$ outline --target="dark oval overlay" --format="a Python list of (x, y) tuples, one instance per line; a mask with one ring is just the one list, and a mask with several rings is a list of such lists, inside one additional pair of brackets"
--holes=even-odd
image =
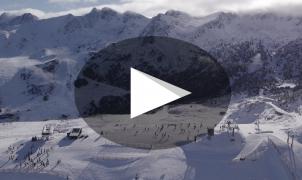
[[(116, 143), (137, 148), (155, 149), (168, 148), (189, 143), (207, 133), (208, 129), (214, 128), (218, 122), (220, 122), (229, 105), (231, 94), (230, 82), (227, 74), (222, 67), (210, 54), (198, 47), (187, 42), (171, 38), (150, 36), (151, 37), (140, 37), (121, 41), (110, 45), (97, 53), (84, 65), (75, 82), (75, 100), (80, 116), (83, 117), (89, 126), (102, 136)], [(191, 94), (173, 102), (132, 119), (130, 119), (130, 69), (131, 67), (191, 92)]]

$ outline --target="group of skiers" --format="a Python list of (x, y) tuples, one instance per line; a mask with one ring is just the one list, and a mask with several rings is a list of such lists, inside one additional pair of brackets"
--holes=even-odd
[(36, 154), (32, 152), (33, 146), (32, 144), (31, 151), (28, 152), (24, 158), (23, 164), (21, 160), (19, 166), (21, 169), (22, 167), (27, 168), (25, 167), (32, 168), (40, 168), (42, 169), (48, 166), (49, 164), (49, 155), (50, 149), (46, 148), (43, 148), (39, 147)]
[(9, 155), (9, 160), (16, 160), (17, 158), (16, 159), (16, 154), (15, 154), (18, 149), (18, 147), (16, 146), (11, 145), (7, 148), (9, 149), (6, 151)]
[[(35, 150), (34, 152), (35, 144), (32, 144), (29, 151), (26, 154), (23, 158), (23, 162), (22, 159), (16, 166), (16, 167), (23, 168), (40, 168), (42, 169), (48, 166), (50, 162), (49, 161), (49, 155), (50, 149), (48, 148), (43, 148), (39, 147), (36, 152)], [(9, 155), (8, 159), (12, 161), (17, 161), (19, 156), (17, 158), (16, 153), (19, 148), (19, 147), (11, 145), (8, 148), (7, 152)]]

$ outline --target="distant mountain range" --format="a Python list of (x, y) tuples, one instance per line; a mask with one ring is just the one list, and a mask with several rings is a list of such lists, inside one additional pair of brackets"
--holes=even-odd
[[(141, 36), (165, 36), (183, 40), (194, 44), (209, 52), (213, 56), (222, 64), (230, 76), (234, 95), (241, 94), (249, 96), (258, 95), (261, 90), (269, 96), (291, 91), (296, 95), (296, 101), (302, 99), (301, 93), (297, 93), (301, 86), (302, 82), (302, 17), (280, 15), (271, 13), (255, 14), (216, 13), (203, 17), (194, 17), (188, 14), (173, 10), (148, 18), (133, 12), (119, 13), (109, 8), (95, 9), (83, 16), (74, 16), (70, 14), (63, 16), (46, 19), (40, 19), (29, 13), (19, 16), (15, 16), (4, 13), (0, 17), (0, 64), (6, 59), (18, 60), (19, 66), (15, 69), (10, 78), (0, 73), (1, 84), (0, 93), (0, 107), (3, 113), (13, 113), (19, 115), (21, 120), (37, 120), (73, 116), (77, 115), (74, 104), (73, 95), (74, 81), (84, 63), (93, 55), (111, 43), (130, 38)], [(292, 88), (282, 88), (282, 93), (279, 86), (286, 82), (294, 84)], [(26, 60), (35, 60), (34, 65), (26, 66)], [(282, 105), (288, 105), (286, 97)], [(297, 106), (290, 106), (291, 110), (296, 110)]]

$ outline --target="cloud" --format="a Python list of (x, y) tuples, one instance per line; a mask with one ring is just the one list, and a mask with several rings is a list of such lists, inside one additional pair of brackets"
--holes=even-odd
[[(142, 13), (148, 16), (153, 16), (159, 12), (163, 12), (167, 10), (172, 9), (183, 11), (196, 16), (201, 16), (220, 11), (235, 12), (240, 12), (267, 11), (280, 11), (291, 13), (301, 13), (302, 1), (300, 0), (238, 0), (185, 0), (187, 1), (181, 0), (124, 0), (124, 4), (122, 4), (116, 8), (125, 9), (133, 9), (138, 12)], [(301, 10), (297, 11), (299, 6)]]
[(37, 10), (31, 9), (27, 9), (42, 18), (46, 18), (51, 17), (58, 16), (70, 13), (76, 15), (82, 15), (89, 12), (93, 7), (101, 8), (108, 7), (116, 10), (120, 12), (129, 11), (133, 11), (142, 14), (146, 16), (151, 17), (159, 13), (165, 12), (171, 9), (183, 11), (192, 15), (197, 16), (202, 16), (221, 11), (242, 13), (249, 12), (266, 12), (266, 11), (296, 15), (302, 15), (302, 0), (286, 0), (288, 1), (280, 0), (213, 0), (128, 0), (110, 1), (113, 3), (105, 3), (104, 5), (104, 0), (100, 3), (101, 0), (47, 0), (51, 3), (63, 3), (76, 4), (76, 2), (82, 2), (86, 1), (95, 2), (100, 2), (92, 6), (87, 7), (79, 6), (71, 10), (55, 12), (44, 12)]
[(17, 15), (21, 15), (25, 13), (30, 13), (35, 15), (35, 16), (47, 18), (47, 14), (43, 11), (36, 9), (26, 8), (24, 9), (14, 10), (4, 11), (0, 11), (1, 14), (5, 12), (10, 14)]

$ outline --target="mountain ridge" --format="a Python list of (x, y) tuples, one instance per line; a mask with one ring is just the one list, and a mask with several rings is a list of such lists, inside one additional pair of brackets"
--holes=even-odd
[[(171, 10), (151, 18), (132, 12), (120, 13), (109, 8), (98, 9), (94, 8), (88, 14), (81, 16), (66, 15), (47, 19), (37, 19), (27, 13), (26, 18), (35, 20), (11, 26), (0, 24), (0, 60), (10, 58), (25, 57), (40, 63), (42, 67), (47, 66), (50, 61), (58, 60), (58, 66), (62, 65), (65, 69), (63, 74), (54, 71), (52, 76), (57, 83), (52, 84), (54, 89), (59, 88), (61, 94), (44, 92), (45, 99), (50, 101), (59, 97), (73, 97), (73, 87), (69, 88), (63, 84), (72, 85), (83, 64), (94, 54), (112, 43), (131, 38), (142, 36), (165, 36), (187, 41), (207, 51), (219, 61), (231, 78), (233, 94), (244, 93), (250, 96), (257, 95), (261, 89), (276, 89), (276, 85), (284, 81), (294, 83), (299, 87), (302, 81), (299, 75), (299, 60), (301, 56), (295, 53), (300, 46), (299, 41), (302, 31), (302, 18), (278, 15), (270, 13), (263, 14), (239, 14), (219, 12), (205, 17), (195, 17), (179, 11)], [(18, 77), (6, 78), (5, 82), (12, 84), (17, 84), (21, 81), (28, 81), (30, 87), (40, 87), (38, 81), (23, 80)], [(285, 65), (279, 65), (289, 55), (292, 60)], [(32, 73), (36, 76), (48, 76), (49, 72), (42, 71), (38, 74)], [(1, 91), (0, 98), (7, 97), (10, 92)], [(5, 108), (11, 104), (8, 99), (1, 104)], [(39, 96), (39, 103), (44, 104), (45, 100)], [(19, 93), (21, 100), (25, 95)], [(30, 70), (35, 67), (23, 67)], [(24, 69), (17, 69), (13, 71), (24, 71)], [(0, 16), (4, 18), (9, 15), (5, 14)], [(23, 17), (23, 16), (12, 17), (12, 19)], [(70, 106), (74, 106), (72, 101)], [(296, 110), (296, 106), (291, 110)]]

